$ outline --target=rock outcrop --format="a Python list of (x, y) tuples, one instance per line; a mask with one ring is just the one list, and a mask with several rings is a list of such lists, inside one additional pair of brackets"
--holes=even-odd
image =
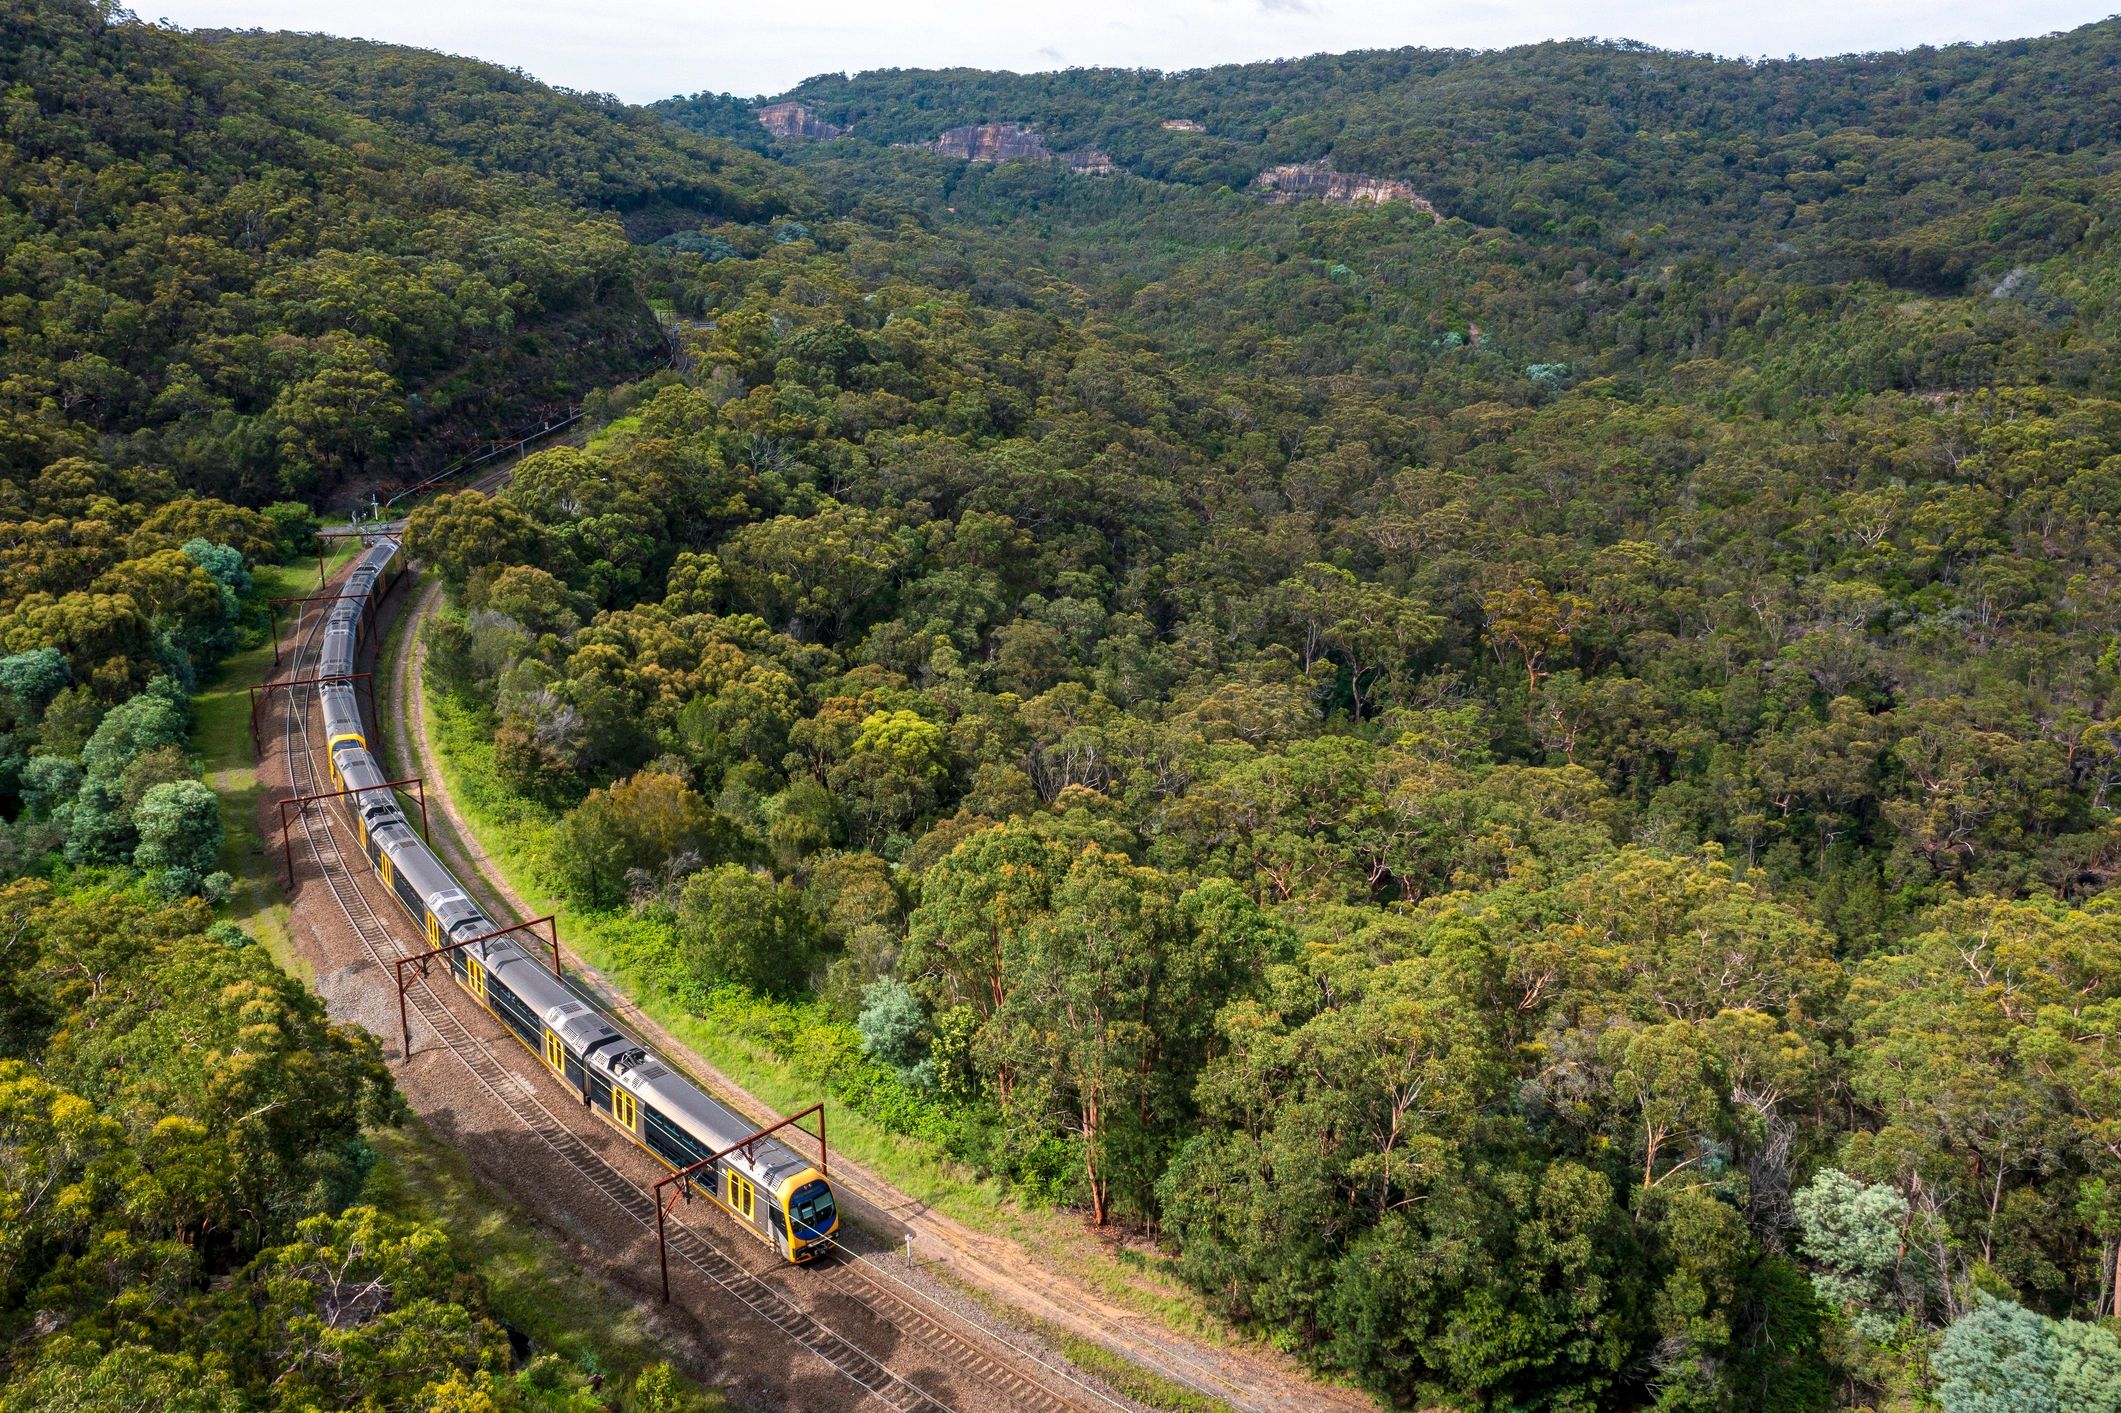
[(1009, 123), (964, 126), (947, 130), (928, 144), (899, 144), (921, 147), (945, 156), (977, 162), (1036, 161), (1060, 161), (1073, 173), (1085, 175), (1108, 175), (1118, 170), (1110, 156), (1096, 148), (1060, 153), (1052, 152), (1037, 129)]
[(1057, 156), (1045, 144), (1040, 134), (1034, 129), (1010, 123), (993, 123), (952, 128), (939, 135), (930, 146), (939, 154), (970, 161), (993, 162), (1017, 160), (1054, 160)]
[(1163, 130), (1168, 131), (1194, 133), (1202, 133), (1206, 131), (1205, 125), (1195, 120), (1182, 118), (1163, 119), (1160, 125)]
[(1437, 214), (1433, 205), (1404, 181), (1336, 171), (1329, 158), (1309, 163), (1270, 167), (1259, 174), (1252, 186), (1273, 205), (1312, 199), (1343, 205), (1404, 203), (1433, 216)]
[(757, 110), (758, 121), (773, 137), (783, 140), (821, 140), (842, 136), (849, 130), (823, 120), (803, 103), (785, 102), (765, 106)]

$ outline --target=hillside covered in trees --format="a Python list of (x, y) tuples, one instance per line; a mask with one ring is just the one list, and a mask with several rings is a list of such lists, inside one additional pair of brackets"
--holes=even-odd
[[(654, 205), (743, 214), (778, 208), (750, 154), (571, 102), (578, 141), (569, 146), (537, 103), (497, 83), (477, 99), (436, 89), (434, 103), (484, 101), (490, 115), (443, 126), (393, 110), (389, 127), (330, 100), (331, 82), (292, 85), (235, 57), (263, 41), (204, 43), (85, 3), (9, 4), (0, 10), (8, 105), (0, 140), (6, 259), (0, 270), (0, 476), (20, 479), (67, 455), (168, 472), (182, 488), (248, 503), (327, 494), (351, 479), (392, 479), (417, 442), (433, 467), (447, 452), (659, 362), (663, 342), (631, 279), (630, 245), (613, 208)], [(351, 51), (345, 66), (380, 108), (393, 92)], [(510, 127), (543, 137), (538, 161), (509, 164)]]
[[(275, 284), (325, 262), (449, 289), (435, 259), (513, 299), (526, 269), (580, 252), (539, 316), (624, 321), (650, 301), (687, 321), (680, 364), (607, 363), (586, 443), (532, 455), (498, 496), (439, 497), (413, 515), (408, 542), (456, 608), (428, 642), (437, 707), (539, 843), (547, 882), (625, 936), (634, 971), (775, 1052), (825, 1096), (1004, 1180), (1152, 1241), (1180, 1279), (1234, 1318), (1403, 1408), (2098, 1410), (2121, 1403), (2121, 394), (2114, 163), (2120, 30), (1859, 59), (1740, 65), (1629, 45), (1361, 55), (1177, 75), (905, 73), (824, 77), (787, 94), (854, 135), (769, 143), (749, 105), (715, 95), (655, 110), (694, 132), (468, 62), (307, 37), (201, 37), (98, 24), (93, 10), (8, 37), (167, 97), (141, 66), (190, 65), (238, 133), (326, 130), (237, 182), (212, 161), (10, 123), (5, 218), (47, 253), (1, 270), (26, 525), (107, 474), (157, 505), (126, 553), (192, 555), (190, 522), (160, 507), (177, 484), (252, 499), (316, 492), (275, 409), (295, 383), (261, 383), (245, 400), (206, 377), (210, 350), (349, 337)], [(38, 195), (91, 172), (102, 213), (183, 208), (136, 200), (151, 170), (214, 193), (227, 220), (305, 171), (311, 196), (284, 248), (227, 242), (211, 302), (172, 293), (173, 325), (111, 402), (84, 401), (82, 329), (67, 311), (135, 266), (98, 263), (133, 226), (111, 214), (89, 228)], [(892, 145), (975, 122), (1035, 125), (1052, 149), (1108, 152), (1119, 170), (1078, 176), (1055, 162), (971, 163)], [(1248, 189), (1261, 168), (1327, 159), (1408, 185), (1436, 214), (1407, 202), (1270, 204)], [(75, 827), (23, 795), (19, 871), (52, 874)], [(69, 698), (51, 741), (81, 743), (157, 674)], [(411, 326), (367, 332), (414, 427)], [(223, 1275), (319, 1229), (293, 1218), (214, 1258)], [(470, 343), (532, 385), (553, 374), (517, 336)], [(55, 550), (7, 549), (53, 583), (98, 592)], [(552, 234), (528, 246), (465, 213), (511, 211)], [(222, 402), (153, 411), (191, 368)], [(24, 759), (64, 754), (39, 736), (53, 708), (28, 709)], [(56, 1038), (46, 1083), (84, 1083)], [(25, 1335), (48, 1368), (88, 1353)], [(452, 1358), (463, 1379), (482, 1368), (475, 1335)]]

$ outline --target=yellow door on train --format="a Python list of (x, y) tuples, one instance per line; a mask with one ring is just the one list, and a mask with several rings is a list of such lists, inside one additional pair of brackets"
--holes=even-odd
[(729, 1176), (729, 1196), (731, 1209), (746, 1221), (755, 1223), (755, 1187), (748, 1178), (733, 1172)]
[(464, 982), (467, 989), (483, 1004), (486, 999), (486, 974), (482, 964), (476, 957), (468, 958)]

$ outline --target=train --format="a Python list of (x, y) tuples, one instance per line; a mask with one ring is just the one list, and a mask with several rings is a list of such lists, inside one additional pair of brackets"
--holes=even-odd
[[(332, 786), (346, 795), (364, 856), (432, 948), (467, 941), (447, 955), (455, 983), (492, 1016), (583, 1104), (658, 1162), (676, 1172), (714, 1156), (713, 1165), (687, 1180), (790, 1264), (809, 1263), (828, 1247), (840, 1221), (827, 1176), (792, 1148), (770, 1136), (745, 1145), (756, 1127), (714, 1099), (605, 1015), (510, 937), (487, 937), (499, 929), (413, 828), (372, 751), (352, 680), (325, 680), (319, 687)], [(383, 535), (366, 546), (327, 613), (317, 674), (321, 679), (349, 679), (400, 548), (394, 535)]]

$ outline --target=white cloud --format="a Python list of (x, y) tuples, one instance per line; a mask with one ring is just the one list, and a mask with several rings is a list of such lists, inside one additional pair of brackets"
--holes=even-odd
[(1168, 0), (1151, 7), (1134, 0), (1021, 0), (1013, 6), (952, 0), (807, 0), (799, 7), (762, 7), (723, 0), (630, 0), (624, 7), (561, 0), (368, 0), (357, 8), (331, 0), (147, 0), (140, 10), (184, 25), (316, 30), (434, 48), (522, 68), (549, 82), (644, 101), (703, 90), (774, 94), (813, 74), (884, 67), (968, 66), (1032, 70), (1075, 64), (1180, 68), (1353, 49), (1408, 45), (1490, 47), (1583, 35), (1638, 39), (1664, 47), (1738, 55), (1827, 54), (2038, 34), (2101, 19), (2113, 0), (2004, 0), (1793, 0), (1776, 6), (1739, 6), (1696, 0), (1457, 0)]

